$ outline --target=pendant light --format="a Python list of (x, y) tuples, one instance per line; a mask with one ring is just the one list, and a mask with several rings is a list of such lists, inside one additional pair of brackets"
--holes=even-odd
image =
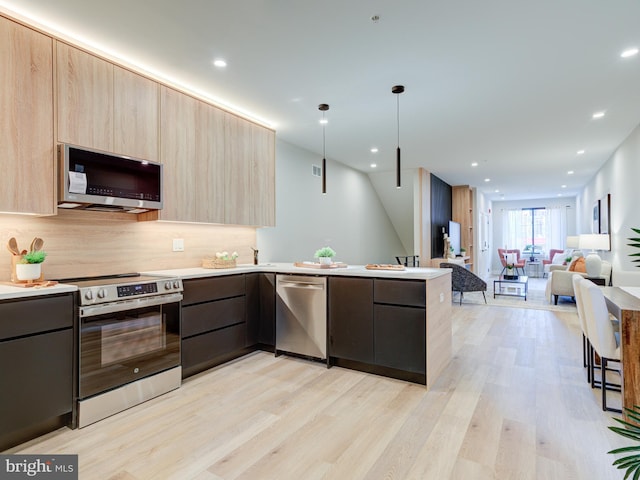
[(396, 187), (401, 189), (401, 161), (400, 136), (400, 130), (399, 107), (399, 95), (405, 91), (405, 87), (401, 85), (397, 85), (392, 87), (392, 93), (397, 95), (397, 140), (396, 163)]
[(325, 112), (329, 110), (329, 104), (320, 104), (318, 107), (319, 110), (322, 111), (322, 118), (321, 122), (323, 129), (323, 148), (322, 171), (322, 194), (326, 194), (326, 163), (325, 140), (325, 126), (327, 122), (325, 118)]

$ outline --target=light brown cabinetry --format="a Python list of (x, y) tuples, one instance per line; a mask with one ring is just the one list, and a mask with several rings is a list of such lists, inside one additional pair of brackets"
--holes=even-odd
[(461, 227), (461, 247), (466, 249), (466, 255), (465, 263), (470, 265), (471, 270), (473, 271), (474, 251), (474, 240), (473, 217), (473, 190), (469, 185), (452, 186), (452, 214), (453, 220), (460, 223)]
[(196, 217), (198, 222), (213, 223), (225, 223), (225, 208), (224, 197), (226, 188), (225, 179), (224, 155), (225, 151), (224, 125), (228, 114), (224, 111), (203, 102), (198, 102), (198, 134), (196, 138), (196, 147), (197, 155), (196, 162), (198, 171), (195, 181), (196, 205)]
[(157, 161), (158, 155), (158, 91), (159, 85), (155, 82), (95, 56), (61, 42), (57, 42), (56, 51), (57, 103), (58, 141), (106, 151), (119, 153), (139, 158)]
[(113, 123), (114, 139), (114, 148), (116, 152), (143, 159), (154, 161), (158, 161), (159, 90), (159, 84), (146, 78), (114, 65), (114, 119)]
[(0, 16), (0, 169), (2, 178), (0, 192), (0, 212), (28, 213), (50, 215), (55, 213), (54, 192), (54, 162), (52, 50), (52, 39)]
[(274, 132), (264, 127), (256, 125), (252, 125), (252, 148), (251, 189), (252, 196), (251, 209), (252, 224), (266, 226), (275, 226), (275, 136)]
[(101, 59), (61, 42), (56, 42), (57, 112), (58, 141), (113, 152), (113, 65)]
[(160, 155), (160, 160), (164, 166), (163, 179), (164, 204), (163, 208), (159, 213), (159, 219), (171, 221), (187, 221), (194, 222), (198, 221), (196, 214), (196, 178), (199, 173), (196, 161), (196, 132), (198, 116), (198, 101), (191, 97), (166, 87), (161, 87)]
[(275, 137), (273, 131), (246, 121), (233, 115), (228, 115), (225, 130), (225, 176), (227, 188), (225, 192), (225, 223), (233, 224), (275, 226)]

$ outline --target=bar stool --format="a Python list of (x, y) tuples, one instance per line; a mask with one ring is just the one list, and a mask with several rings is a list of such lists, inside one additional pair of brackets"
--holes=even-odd
[[(606, 404), (606, 390), (620, 391), (620, 386), (607, 383), (606, 376), (608, 362), (612, 361), (620, 363), (620, 346), (610, 319), (603, 293), (597, 285), (583, 278), (578, 284), (581, 290), (583, 309), (586, 321), (588, 338), (593, 348), (601, 358), (601, 377), (602, 405), (603, 411), (612, 411), (622, 413), (619, 409), (608, 408)], [(594, 385), (593, 356), (590, 355), (592, 388)]]
[(587, 367), (587, 382), (591, 383), (591, 365), (590, 361), (591, 356), (590, 353), (591, 345), (589, 341), (583, 303), (582, 298), (582, 294), (579, 286), (584, 277), (578, 274), (574, 274), (572, 277), (572, 282), (579, 321), (582, 332), (583, 367)]

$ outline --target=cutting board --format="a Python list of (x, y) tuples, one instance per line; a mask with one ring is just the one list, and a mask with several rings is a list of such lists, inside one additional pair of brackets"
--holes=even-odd
[(398, 264), (368, 264), (364, 267), (368, 270), (381, 270), (400, 271), (405, 270), (405, 266)]
[(342, 268), (346, 268), (348, 265), (344, 263), (338, 262), (330, 264), (321, 264), (317, 262), (313, 263), (299, 262), (295, 262), (293, 266), (305, 268), (328, 269)]

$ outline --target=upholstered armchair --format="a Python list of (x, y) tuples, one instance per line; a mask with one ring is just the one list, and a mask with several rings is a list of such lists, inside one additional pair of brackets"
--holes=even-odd
[(452, 269), (452, 291), (456, 291), (460, 292), (460, 306), (462, 302), (464, 292), (482, 292), (485, 303), (486, 301), (485, 291), (487, 290), (487, 286), (486, 282), (465, 267), (452, 263), (442, 262), (444, 263), (440, 263), (440, 268), (448, 268)]
[(544, 259), (542, 260), (543, 268), (543, 277), (546, 277), (550, 270), (549, 267), (552, 263), (555, 255), (558, 254), (563, 254), (565, 250), (559, 249), (550, 249), (549, 255), (549, 259)]
[[(548, 300), (551, 304), (553, 296), (553, 303), (557, 305), (559, 296), (566, 296), (575, 297), (573, 286), (572, 277), (575, 273), (587, 278), (586, 272), (569, 271), (566, 266), (552, 265), (549, 274), (546, 286), (545, 293)], [(612, 268), (611, 263), (602, 260), (602, 265), (600, 275), (596, 277), (604, 280), (605, 285), (609, 285), (610, 281)]]
[(507, 266), (506, 255), (509, 254), (516, 254), (516, 260), (513, 265), (517, 273), (520, 268), (524, 272), (525, 265), (527, 260), (521, 258), (521, 253), (519, 249), (506, 249), (498, 248), (498, 255), (500, 259), (501, 263), (503, 267), (501, 274), (503, 273)]

